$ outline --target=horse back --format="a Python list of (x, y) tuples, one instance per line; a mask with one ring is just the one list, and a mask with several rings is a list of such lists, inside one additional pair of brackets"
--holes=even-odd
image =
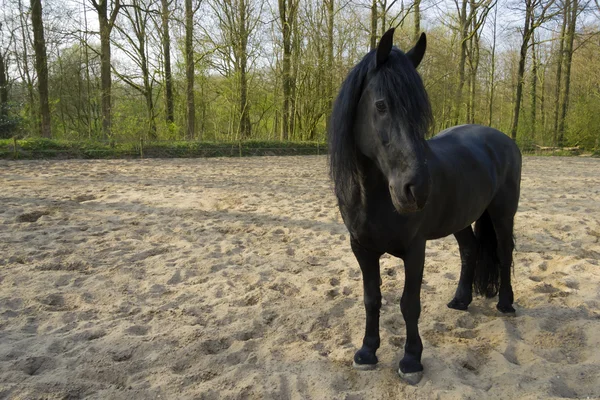
[(522, 160), (520, 150), (514, 141), (507, 135), (496, 129), (479, 125), (460, 125), (444, 130), (428, 141), (431, 150), (449, 169), (460, 164), (482, 169), (488, 169), (491, 175), (498, 180), (498, 184), (502, 184), (507, 179), (520, 182)]

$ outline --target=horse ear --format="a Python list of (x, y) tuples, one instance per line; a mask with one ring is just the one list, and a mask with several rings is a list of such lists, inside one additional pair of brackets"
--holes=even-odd
[(405, 54), (411, 61), (415, 68), (417, 68), (423, 58), (426, 48), (426, 37), (425, 33), (422, 33), (419, 39), (414, 47)]
[(393, 35), (396, 28), (392, 28), (385, 32), (380, 41), (377, 50), (376, 59), (378, 67), (385, 63), (391, 51), (393, 43)]

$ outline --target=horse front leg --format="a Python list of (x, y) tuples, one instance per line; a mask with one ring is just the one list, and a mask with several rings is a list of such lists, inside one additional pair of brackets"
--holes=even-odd
[(380, 345), (379, 326), (379, 315), (381, 304), (381, 295), (380, 288), (381, 282), (379, 261), (381, 254), (375, 253), (361, 247), (356, 241), (352, 240), (351, 243), (352, 250), (361, 268), (363, 280), (364, 300), (366, 315), (366, 324), (362, 347), (354, 354), (354, 367), (358, 369), (366, 370), (375, 368), (378, 361), (376, 352)]
[(405, 354), (399, 364), (398, 374), (410, 384), (417, 384), (421, 379), (423, 375), (423, 366), (421, 363), (421, 358), (423, 347), (418, 328), (418, 321), (421, 309), (420, 300), (420, 295), (424, 264), (425, 250), (425, 241), (413, 244), (410, 249), (403, 258), (405, 271), (405, 283), (400, 305), (406, 326), (406, 335)]
[(447, 305), (450, 308), (458, 310), (467, 310), (472, 300), (472, 290), (474, 275), (477, 252), (477, 242), (472, 227), (468, 227), (454, 234), (459, 246), (461, 261), (461, 269), (459, 281), (454, 297)]

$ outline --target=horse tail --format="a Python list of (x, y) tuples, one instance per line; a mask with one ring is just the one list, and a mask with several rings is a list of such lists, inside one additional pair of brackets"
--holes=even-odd
[(487, 209), (480, 218), (476, 221), (474, 233), (477, 240), (477, 256), (474, 275), (474, 289), (477, 294), (486, 296), (488, 298), (494, 297), (498, 293), (500, 272), (500, 263), (497, 250), (498, 244), (495, 230), (490, 216)]

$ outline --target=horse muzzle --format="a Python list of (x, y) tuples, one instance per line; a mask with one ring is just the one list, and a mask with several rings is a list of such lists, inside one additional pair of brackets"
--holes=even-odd
[(398, 179), (389, 180), (389, 189), (392, 202), (394, 206), (399, 213), (410, 213), (422, 210), (426, 205), (429, 195), (430, 187), (428, 174), (422, 174), (423, 176), (416, 175), (405, 181)]

